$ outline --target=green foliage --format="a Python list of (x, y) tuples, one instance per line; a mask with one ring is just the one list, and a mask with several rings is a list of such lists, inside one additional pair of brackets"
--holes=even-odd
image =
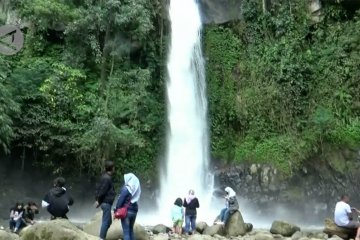
[[(159, 126), (163, 125), (163, 84), (160, 69), (163, 59), (158, 58), (163, 42), (158, 41), (163, 32), (155, 31), (154, 26), (163, 20), (159, 12), (161, 6), (159, 1), (139, 0), (84, 1), (70, 0), (55, 1), (51, 0), (19, 1), (11, 1), (11, 6), (21, 18), (30, 23), (24, 31), (26, 35), (24, 48), (20, 54), (0, 66), (0, 109), (6, 109), (0, 113), (0, 131), (1, 131), (0, 144), (4, 149), (16, 152), (20, 149), (24, 150), (26, 160), (37, 166), (48, 168), (54, 173), (74, 173), (89, 172), (96, 175), (100, 170), (105, 159), (115, 159), (118, 171), (134, 171), (146, 177), (153, 176), (154, 160), (159, 152), (157, 146), (161, 145)], [(20, 105), (20, 114), (16, 111)], [(6, 78), (7, 85), (3, 88)]]
[(10, 68), (10, 63), (0, 56), (0, 151), (4, 151), (5, 153), (9, 153), (9, 147), (10, 141), (14, 134), (12, 126), (13, 122), (12, 118), (19, 112), (19, 107), (17, 103), (12, 99), (11, 93), (6, 85), (8, 76), (11, 73)]
[[(304, 1), (279, 1), (268, 11), (264, 13), (260, 1), (246, 0), (242, 6), (244, 21), (231, 23), (224, 26), (208, 27), (205, 38), (205, 44), (206, 54), (209, 60), (208, 69), (211, 127), (213, 138), (212, 150), (215, 155), (219, 155), (228, 160), (258, 162), (272, 164), (288, 176), (301, 165), (303, 161), (315, 154), (321, 154), (324, 145), (331, 144), (343, 146), (359, 146), (358, 128), (359, 104), (359, 87), (360, 25), (359, 14), (351, 15), (339, 5), (323, 4), (324, 21), (314, 25), (309, 17), (307, 5)], [(226, 105), (216, 109), (210, 106), (218, 105), (219, 96), (229, 100)], [(219, 59), (228, 70), (224, 71), (220, 64), (214, 65), (212, 58)], [(223, 87), (230, 85), (226, 93), (219, 94)], [(224, 115), (222, 123), (228, 123), (221, 125), (217, 119)], [(218, 32), (225, 32), (224, 37), (218, 38)], [(215, 46), (220, 46), (218, 52)], [(219, 153), (219, 148), (224, 151)]]

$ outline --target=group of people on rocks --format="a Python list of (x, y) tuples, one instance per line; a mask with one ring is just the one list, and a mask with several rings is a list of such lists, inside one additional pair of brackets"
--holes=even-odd
[(29, 202), (25, 205), (22, 203), (17, 202), (14, 207), (10, 209), (10, 215), (9, 226), (11, 231), (16, 233), (24, 226), (28, 224), (34, 224), (35, 222), (34, 220), (35, 214), (38, 214), (38, 206), (33, 202)]
[[(185, 218), (185, 234), (191, 234), (195, 233), (196, 229), (196, 221), (197, 213), (196, 209), (200, 207), (198, 199), (195, 196), (194, 190), (189, 190), (188, 196), (182, 200), (181, 198), (177, 198), (174, 203), (174, 205), (171, 211), (171, 215), (173, 223), (173, 232), (177, 234), (182, 234), (182, 230), (183, 220)], [(215, 224), (226, 224), (233, 213), (239, 209), (239, 205), (236, 196), (236, 192), (230, 187), (225, 187), (225, 207), (221, 210), (219, 215), (214, 223)]]

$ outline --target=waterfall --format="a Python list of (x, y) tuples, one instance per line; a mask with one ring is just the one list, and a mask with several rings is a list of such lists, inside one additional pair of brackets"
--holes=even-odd
[(166, 163), (163, 169), (164, 170), (160, 180), (161, 184), (161, 192), (158, 201), (160, 208), (160, 215), (167, 219), (170, 219), (169, 214), (170, 209), (177, 197), (184, 198), (187, 194), (189, 189), (194, 189), (200, 201), (200, 207), (198, 217), (205, 217), (211, 200), (212, 186), (211, 177), (208, 172), (209, 156), (209, 141), (207, 121), (207, 105), (204, 60), (202, 55), (201, 40), (201, 33), (202, 25), (198, 5), (196, 0), (171, 0), (169, 11), (171, 23), (171, 41), (170, 50), (167, 67), (168, 71), (167, 94), (168, 98), (168, 107), (167, 105), (169, 126), (167, 140), (167, 144)]

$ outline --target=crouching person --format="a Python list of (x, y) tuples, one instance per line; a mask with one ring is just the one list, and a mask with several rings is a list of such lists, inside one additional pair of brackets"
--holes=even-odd
[(42, 207), (47, 209), (47, 210), (51, 215), (51, 219), (59, 218), (63, 218), (68, 219), (67, 214), (69, 210), (69, 206), (70, 206), (74, 203), (73, 199), (68, 193), (65, 187), (65, 179), (61, 177), (59, 177), (54, 180), (53, 189), (52, 187), (48, 193), (47, 193), (42, 201)]

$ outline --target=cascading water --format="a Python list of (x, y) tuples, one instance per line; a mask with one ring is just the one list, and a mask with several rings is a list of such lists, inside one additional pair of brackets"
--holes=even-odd
[(167, 84), (169, 129), (167, 143), (166, 168), (161, 179), (161, 192), (159, 202), (161, 215), (169, 219), (169, 210), (177, 197), (184, 198), (187, 194), (189, 189), (194, 189), (199, 199), (201, 207), (198, 216), (206, 216), (200, 212), (206, 213), (211, 200), (212, 185), (208, 170), (209, 152), (207, 118), (207, 106), (204, 62), (201, 47), (201, 31), (202, 25), (198, 5), (196, 0), (171, 0), (169, 9), (171, 24), (171, 41), (170, 52), (167, 65), (168, 69), (169, 79)]

